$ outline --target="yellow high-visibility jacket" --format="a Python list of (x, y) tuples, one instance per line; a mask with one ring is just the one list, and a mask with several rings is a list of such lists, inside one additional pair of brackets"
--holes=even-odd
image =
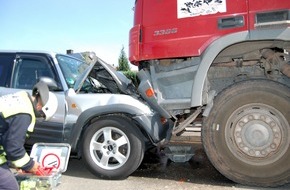
[[(21, 91), (16, 93), (7, 95), (0, 97), (0, 114), (2, 118), (5, 122), (1, 127), (2, 127), (0, 135), (0, 165), (6, 162), (9, 160), (14, 167), (19, 168), (26, 170), (31, 168), (33, 164), (32, 160), (26, 152), (24, 145), (25, 140), (26, 136), (26, 132), (33, 132), (34, 127), (36, 120), (35, 114), (32, 102), (28, 93), (24, 91)], [(21, 121), (16, 123), (16, 126), (8, 126), (13, 119), (13, 117), (17, 118), (17, 115), (19, 119), (19, 114), (27, 114), (25, 124), (21, 123)], [(27, 117), (30, 122), (27, 127)]]

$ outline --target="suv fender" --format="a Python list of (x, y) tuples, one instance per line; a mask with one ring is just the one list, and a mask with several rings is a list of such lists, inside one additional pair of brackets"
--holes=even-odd
[(85, 110), (82, 113), (78, 118), (76, 123), (71, 132), (71, 137), (69, 143), (71, 144), (72, 150), (76, 150), (78, 144), (81, 137), (82, 132), (87, 125), (89, 124), (92, 119), (107, 115), (119, 114), (128, 115), (137, 123), (141, 130), (146, 132), (149, 136), (149, 139), (151, 139), (152, 143), (157, 142), (164, 138), (165, 138), (168, 127), (163, 127), (159, 114), (155, 112), (147, 113), (145, 114), (143, 110), (133, 106), (124, 104), (116, 104), (112, 105), (108, 105), (95, 107)]

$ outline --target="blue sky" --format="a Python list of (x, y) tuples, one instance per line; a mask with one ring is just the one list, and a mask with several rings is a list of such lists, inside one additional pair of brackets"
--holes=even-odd
[(102, 59), (107, 62), (116, 66), (118, 63), (118, 58), (123, 45), (128, 58), (128, 45), (129, 31), (133, 24), (133, 9), (135, 0), (116, 0), (112, 1), (106, 0), (0, 0), (0, 49), (25, 50), (41, 50), (52, 51), (61, 53), (65, 53), (67, 49), (72, 49), (76, 52), (85, 51), (93, 51)]

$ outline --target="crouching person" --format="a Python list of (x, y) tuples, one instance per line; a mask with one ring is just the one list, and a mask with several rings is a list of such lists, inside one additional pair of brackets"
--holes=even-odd
[(34, 86), (31, 97), (26, 91), (20, 91), (16, 93), (7, 95), (0, 97), (0, 190), (18, 190), (19, 188), (17, 181), (13, 173), (11, 172), (10, 167), (22, 170), (29, 173), (36, 174), (41, 167), (39, 163), (35, 162), (27, 153), (24, 147), (26, 136), (27, 133), (32, 132), (36, 121), (36, 117), (43, 117), (46, 121), (54, 114), (57, 108), (57, 99), (55, 95), (49, 91), (48, 87), (44, 82), (40, 81)]

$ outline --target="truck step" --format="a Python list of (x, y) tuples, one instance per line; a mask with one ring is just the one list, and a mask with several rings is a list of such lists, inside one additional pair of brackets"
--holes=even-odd
[(187, 126), (181, 135), (182, 136), (201, 136), (201, 130), (202, 124), (198, 122), (191, 124)]
[(201, 143), (201, 129), (202, 125), (201, 122), (195, 122), (195, 123), (188, 125), (179, 135), (179, 136), (172, 135), (170, 140), (170, 144), (188, 144), (197, 143)]
[(192, 147), (193, 146), (181, 145), (168, 145), (164, 150), (165, 155), (171, 160), (174, 162), (181, 163), (189, 161), (193, 156), (194, 155), (194, 151)]

